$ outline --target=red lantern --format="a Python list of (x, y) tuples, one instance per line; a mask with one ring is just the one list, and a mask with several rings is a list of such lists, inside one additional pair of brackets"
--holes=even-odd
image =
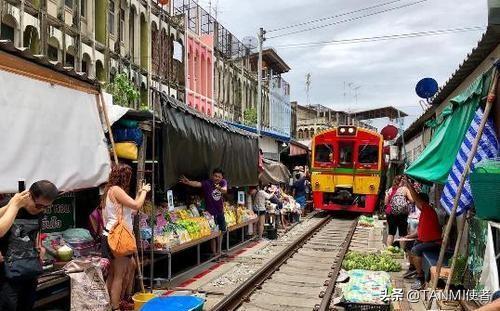
[(169, 0), (158, 0), (158, 2), (162, 5), (168, 5), (169, 4)]
[(399, 131), (398, 128), (393, 125), (387, 125), (381, 130), (381, 134), (384, 138), (384, 140), (389, 141), (395, 139), (397, 136)]

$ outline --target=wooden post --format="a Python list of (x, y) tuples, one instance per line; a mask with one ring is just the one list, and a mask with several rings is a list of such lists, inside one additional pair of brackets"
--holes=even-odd
[[(450, 272), (449, 272), (445, 288), (445, 292), (448, 292), (450, 286), (454, 271), (456, 263), (456, 258), (457, 258), (461, 242), (463, 237), (463, 233), (467, 219), (467, 215), (465, 214), (464, 213), (464, 218), (462, 222), (460, 224), (459, 223), (457, 240), (455, 246), (454, 253), (452, 258), (454, 259), (450, 267)], [(457, 223), (458, 225), (458, 220)]]
[(104, 116), (110, 139), (112, 146), (113, 155), (115, 163), (115, 164), (119, 164), (118, 159), (116, 152), (114, 138), (112, 133), (111, 124), (110, 124), (107, 112), (105, 101), (102, 92), (96, 95), (96, 100), (98, 104), (98, 105), (101, 109)]
[[(486, 105), (482, 119), (472, 146), (471, 151), (468, 157), (455, 198), (453, 207), (450, 213), (449, 219), (447, 223), (444, 236), (436, 266), (436, 275), (439, 276), (440, 274), (444, 259), (446, 248), (449, 241), (449, 237), (452, 225), (455, 218), (458, 205), (465, 183), (471, 165), (478, 148), (479, 141), (481, 137), (486, 123), (494, 102), (498, 79), (498, 71), (495, 67)], [(431, 291), (435, 291), (439, 277), (433, 279)], [(426, 309), (430, 309), (432, 302), (432, 296), (426, 304)], [(454, 256), (457, 253), (460, 241), (458, 239)], [(453, 265), (448, 278), (450, 281), (453, 274)], [(459, 232), (459, 237), (460, 239), (463, 233)]]

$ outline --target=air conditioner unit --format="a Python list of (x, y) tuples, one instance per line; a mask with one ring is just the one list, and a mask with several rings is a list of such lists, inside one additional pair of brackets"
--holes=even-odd
[(399, 147), (397, 146), (390, 146), (389, 149), (389, 156), (390, 160), (399, 160)]
[(492, 26), (493, 25), (500, 25), (500, 0), (488, 0), (488, 25)]

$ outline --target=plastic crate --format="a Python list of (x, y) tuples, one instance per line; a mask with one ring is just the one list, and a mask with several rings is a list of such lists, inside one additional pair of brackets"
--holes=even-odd
[(489, 220), (500, 221), (500, 197), (498, 194), (498, 190), (500, 187), (500, 160), (496, 159), (497, 160), (491, 160), (483, 161), (477, 164), (476, 165), (474, 170), (470, 175), (470, 183), (477, 217), (482, 219)]
[(349, 302), (346, 302), (342, 304), (342, 307), (347, 311), (364, 311), (368, 310), (373, 311), (390, 311), (390, 309), (391, 305), (389, 303), (385, 304), (362, 303)]

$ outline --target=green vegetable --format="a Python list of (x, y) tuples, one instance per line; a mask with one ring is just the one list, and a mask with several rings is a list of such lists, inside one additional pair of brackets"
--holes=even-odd
[(342, 265), (345, 270), (359, 269), (377, 271), (397, 272), (401, 270), (401, 265), (396, 261), (388, 254), (380, 254), (366, 253), (350, 251), (346, 255)]

